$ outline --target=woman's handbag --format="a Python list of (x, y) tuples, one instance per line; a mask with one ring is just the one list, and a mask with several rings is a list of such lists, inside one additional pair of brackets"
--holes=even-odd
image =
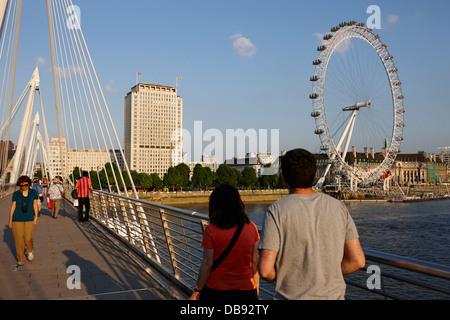
[(53, 204), (51, 199), (49, 197), (48, 200), (48, 208), (51, 209), (53, 208)]

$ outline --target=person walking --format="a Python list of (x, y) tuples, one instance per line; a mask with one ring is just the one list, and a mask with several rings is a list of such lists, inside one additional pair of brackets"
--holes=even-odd
[(310, 300), (321, 299), (340, 300), (345, 299), (346, 286), (343, 275), (351, 273), (365, 266), (365, 257), (360, 242), (356, 226), (346, 207), (342, 202), (320, 192), (315, 192), (312, 188), (316, 173), (316, 161), (313, 155), (303, 149), (296, 149), (288, 152), (281, 159), (282, 178), (289, 190), (289, 195), (272, 204), (267, 210), (265, 214), (260, 244), (260, 259), (259, 270), (261, 277), (270, 281), (276, 280), (276, 299), (285, 299), (294, 300), (305, 299)]
[(43, 190), (43, 188), (40, 182), (41, 181), (37, 179), (33, 181), (33, 185), (32, 189), (36, 191), (38, 194), (39, 199), (38, 202), (38, 217), (40, 216), (41, 212), (41, 205), (44, 199)]
[(45, 200), (45, 197), (47, 197), (48, 183), (47, 177), (44, 176), (42, 183), (43, 191), (43, 195)]
[(38, 217), (38, 193), (34, 190), (30, 189), (31, 183), (31, 179), (26, 176), (22, 176), (17, 180), (17, 185), (21, 188), (13, 193), (13, 194), (8, 227), (12, 230), (15, 245), (17, 260), (17, 266), (24, 266), (25, 254), (30, 262), (34, 257), (34, 247), (33, 243), (34, 233), (34, 227), (36, 226)]
[(53, 218), (57, 220), (59, 212), (61, 201), (65, 194), (63, 187), (60, 183), (60, 182), (59, 178), (55, 178), (51, 181), (53, 182), (50, 187), (49, 186), (48, 192), (50, 199), (52, 202), (53, 206), (51, 210)]
[[(92, 186), (90, 178), (88, 176), (88, 172), (83, 170), (82, 177), (77, 182), (75, 186), (75, 190), (77, 190), (78, 204), (78, 221), (83, 222), (88, 221), (89, 219), (90, 202), (89, 195), (89, 191), (92, 190)], [(85, 213), (83, 217), (83, 204), (85, 208)]]
[(256, 225), (250, 221), (245, 212), (245, 207), (236, 188), (230, 185), (224, 184), (215, 188), (210, 197), (209, 210), (210, 223), (205, 230), (202, 243), (204, 249), (203, 256), (196, 285), (190, 300), (211, 300), (234, 299), (257, 300), (259, 295), (259, 277), (257, 268), (259, 256), (257, 248), (259, 239), (259, 235)]

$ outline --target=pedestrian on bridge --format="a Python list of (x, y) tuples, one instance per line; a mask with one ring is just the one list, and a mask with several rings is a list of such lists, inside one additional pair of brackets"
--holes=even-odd
[(43, 202), (44, 198), (43, 192), (43, 188), (40, 182), (41, 181), (37, 179), (33, 181), (33, 185), (32, 189), (36, 191), (37, 192), (39, 197), (38, 206), (38, 216), (40, 216), (41, 210), (41, 203)]
[(53, 206), (51, 210), (53, 219), (57, 219), (62, 199), (63, 198), (65, 193), (62, 185), (59, 178), (54, 178), (53, 181), (52, 185), (49, 187), (48, 192), (51, 202), (52, 200)]
[[(89, 219), (90, 202), (89, 195), (89, 191), (92, 190), (92, 185), (87, 170), (82, 172), (83, 177), (78, 180), (75, 186), (75, 190), (77, 190), (78, 206), (78, 221), (83, 222), (88, 221)], [(83, 217), (83, 204), (85, 208), (85, 212)]]
[(33, 244), (34, 232), (34, 227), (36, 226), (38, 217), (38, 193), (34, 190), (30, 188), (32, 180), (26, 176), (22, 176), (17, 180), (17, 185), (21, 188), (13, 193), (13, 194), (9, 220), (9, 227), (12, 231), (15, 244), (17, 260), (17, 266), (24, 266), (25, 256), (27, 254), (27, 258), (30, 262), (34, 257), (34, 248)]
[(209, 208), (210, 223), (205, 230), (202, 243), (204, 250), (202, 263), (200, 267), (198, 278), (191, 300), (221, 300), (226, 299), (257, 300), (259, 295), (259, 277), (257, 268), (259, 256), (258, 251), (259, 235), (256, 225), (250, 221), (245, 211), (245, 206), (241, 199), (238, 190), (233, 186), (224, 184), (215, 188), (210, 197)]
[(316, 160), (312, 154), (303, 149), (296, 149), (286, 153), (281, 160), (282, 177), (289, 190), (289, 195), (277, 201), (266, 210), (259, 248), (261, 252), (259, 270), (261, 277), (270, 281), (276, 280), (276, 299), (298, 300), (303, 299), (312, 300), (321, 299), (340, 300), (345, 298), (345, 291), (346, 287), (343, 276), (364, 267), (365, 263), (365, 257), (360, 243), (356, 227), (347, 209), (343, 203), (323, 193), (315, 192), (312, 188), (316, 173)]

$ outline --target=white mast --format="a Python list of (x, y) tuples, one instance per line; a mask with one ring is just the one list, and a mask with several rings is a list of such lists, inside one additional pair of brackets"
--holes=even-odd
[(18, 177), (21, 161), (23, 157), (23, 153), (25, 148), (24, 144), (25, 140), (28, 135), (31, 122), (32, 113), (33, 109), (33, 104), (35, 96), (35, 92), (39, 87), (39, 83), (40, 81), (39, 74), (37, 66), (28, 84), (30, 90), (24, 116), (22, 120), (21, 131), (20, 131), (18, 143), (16, 149), (16, 153), (14, 157), (10, 179), (9, 181), (13, 183), (18, 179)]

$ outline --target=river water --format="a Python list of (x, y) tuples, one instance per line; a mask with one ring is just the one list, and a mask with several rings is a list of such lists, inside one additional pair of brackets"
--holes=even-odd
[[(361, 244), (364, 248), (450, 266), (450, 200), (404, 203), (376, 202), (351, 202), (346, 204), (348, 209), (354, 220), (359, 232)], [(258, 226), (262, 225), (264, 213), (270, 203), (246, 203), (246, 211), (252, 221)], [(182, 208), (208, 214), (208, 204), (192, 204), (188, 205), (175, 205)]]
[[(401, 203), (379, 202), (355, 202), (345, 203), (354, 220), (358, 230), (363, 248), (445, 265), (450, 267), (450, 200), (436, 200), (436, 201)], [(246, 203), (246, 211), (252, 221), (258, 226), (262, 225), (264, 213), (270, 203)], [(208, 214), (208, 204), (192, 204), (188, 205), (177, 206), (182, 208)]]

